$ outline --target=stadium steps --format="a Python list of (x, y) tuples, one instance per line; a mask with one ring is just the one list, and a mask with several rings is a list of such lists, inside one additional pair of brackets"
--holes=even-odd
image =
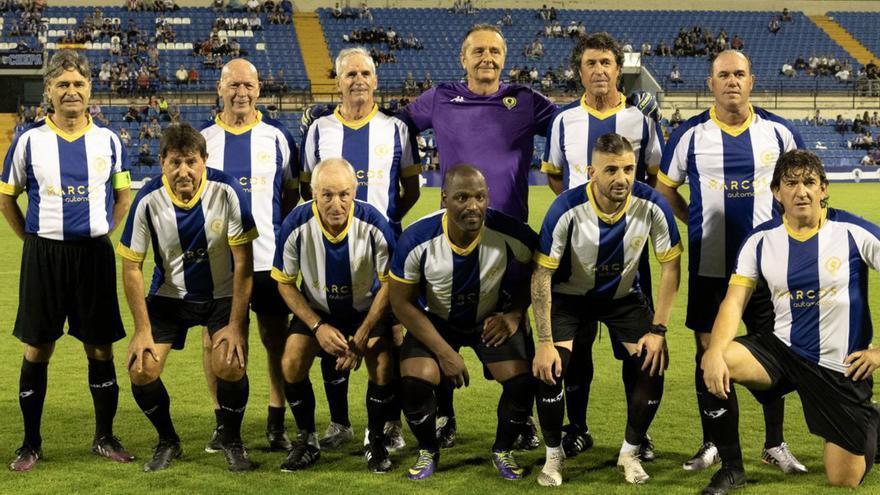
[(16, 114), (12, 113), (0, 114), (0, 151), (1, 149), (4, 157), (11, 144), (13, 139), (16, 122)]
[(312, 94), (335, 94), (337, 90), (334, 82), (329, 76), (329, 72), (332, 67), (330, 53), (318, 15), (313, 12), (294, 13), (294, 25), (305, 66), (306, 72), (311, 84)]
[(830, 37), (850, 54), (854, 58), (860, 63), (864, 65), (873, 59), (878, 58), (839, 24), (833, 19), (825, 15), (813, 15), (808, 17), (821, 29), (827, 33)]

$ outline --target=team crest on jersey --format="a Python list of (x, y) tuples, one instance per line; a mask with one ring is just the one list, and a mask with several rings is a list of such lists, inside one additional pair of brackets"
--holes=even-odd
[(378, 157), (384, 157), (388, 155), (390, 151), (390, 147), (388, 145), (384, 144), (378, 144), (374, 149), (374, 154)]
[(840, 258), (833, 256), (825, 260), (824, 266), (827, 271), (833, 275), (841, 268), (842, 262)]
[(639, 249), (643, 244), (645, 239), (643, 237), (639, 236), (635, 236), (631, 239), (630, 243), (630, 247), (633, 249)]
[(508, 96), (510, 97), (503, 97), (502, 102), (506, 107), (509, 110), (516, 106), (518, 102), (517, 102), (517, 98), (513, 97)]
[(214, 219), (210, 224), (210, 230), (216, 234), (220, 234), (222, 232), (223, 226), (223, 222), (219, 219)]
[(106, 171), (108, 167), (108, 163), (106, 159), (102, 157), (97, 157), (94, 161), (94, 167), (97, 172), (101, 172), (101, 173)]
[(265, 151), (260, 151), (257, 155), (257, 160), (261, 163), (268, 163), (270, 160), (269, 154)]
[(760, 158), (762, 166), (774, 166), (779, 156), (779, 151), (776, 149), (769, 149), (762, 152)]

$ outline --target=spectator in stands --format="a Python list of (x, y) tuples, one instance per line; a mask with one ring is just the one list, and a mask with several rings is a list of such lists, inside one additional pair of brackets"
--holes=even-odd
[(783, 8), (780, 18), (783, 22), (788, 22), (792, 21), (792, 17), (788, 9), (789, 8)]
[(256, 13), (260, 11), (260, 4), (258, 0), (247, 0), (246, 5), (246, 11), (249, 13)]
[(857, 113), (852, 122), (851, 131), (857, 134), (862, 134), (865, 129), (865, 123)]
[(371, 22), (373, 21), (373, 17), (372, 13), (368, 7), (366, 1), (364, 1), (363, 3), (362, 1), (361, 9), (359, 13), (359, 18), (362, 19), (366, 19), (370, 21)]
[(816, 109), (813, 115), (807, 119), (808, 123), (814, 126), (819, 126), (824, 125), (824, 120), (821, 116), (820, 109)]
[(674, 64), (669, 74), (668, 78), (671, 83), (676, 84), (681, 84), (684, 82), (681, 76), (680, 70), (679, 70), (678, 66)]
[(433, 81), (431, 77), (430, 72), (426, 71), (425, 76), (421, 85), (422, 89), (422, 91), (426, 91), (431, 88), (433, 87)]
[(141, 141), (145, 141), (151, 139), (150, 130), (148, 124), (144, 123), (139, 127), (138, 138)]
[(539, 78), (539, 74), (537, 68), (533, 66), (529, 71), (529, 83), (533, 85), (537, 82)]
[(549, 69), (544, 75), (541, 80), (541, 89), (545, 94), (551, 91), (553, 84), (553, 80), (552, 73)]
[(165, 121), (170, 121), (169, 112), (169, 107), (170, 107), (169, 103), (164, 96), (159, 96), (157, 99), (157, 105), (159, 112), (159, 118)]
[(199, 82), (199, 74), (198, 70), (194, 67), (193, 67), (189, 70), (188, 77), (188, 83), (191, 85), (200, 83)]
[(872, 115), (870, 117), (869, 122), (872, 127), (875, 127), (880, 126), (880, 116), (877, 111), (874, 111)]
[[(872, 159), (874, 165), (876, 165), (880, 166), (880, 146), (876, 146), (873, 150), (870, 151), (870, 155)], [(877, 142), (875, 139), (875, 143)]]
[(413, 76), (412, 71), (408, 71), (407, 76), (404, 81), (403, 86), (403, 94), (406, 96), (414, 95), (416, 91), (416, 82)]
[(745, 44), (743, 40), (738, 35), (734, 35), (734, 36), (730, 44), (730, 47), (735, 50), (743, 50)]
[(129, 123), (134, 122), (142, 122), (142, 116), (133, 102), (129, 106), (126, 113), (123, 117), (124, 121)]
[(188, 81), (188, 73), (184, 65), (181, 64), (175, 73), (175, 79), (177, 86), (185, 85)]
[(260, 31), (263, 29), (260, 17), (256, 14), (252, 14), (248, 20), (248, 25), (251, 31)]
[(625, 53), (630, 53), (634, 52), (632, 44), (628, 41), (625, 40), (621, 48), (621, 50)]
[(152, 154), (150, 145), (148, 142), (144, 142), (140, 145), (139, 150), (137, 163), (138, 167), (147, 168), (151, 167), (155, 165), (155, 159)]
[(841, 114), (838, 114), (835, 121), (835, 129), (839, 134), (845, 134), (849, 129), (849, 125), (843, 118)]
[(861, 159), (859, 163), (860, 166), (873, 166), (876, 164), (873, 159), (870, 153), (864, 155)]
[(503, 26), (509, 26), (513, 25), (513, 21), (511, 13), (508, 9), (505, 12), (499, 21), (499, 24)]
[(781, 25), (779, 19), (775, 16), (773, 16), (770, 20), (768, 24), (768, 28), (769, 32), (773, 34), (777, 34), (781, 28)]
[(796, 72), (793, 66), (787, 62), (782, 65), (782, 67), (780, 71), (781, 74), (790, 78), (794, 77), (796, 74)]
[(851, 77), (851, 73), (848, 67), (843, 66), (835, 73), (835, 77), (839, 83), (848, 83)]
[(215, 12), (225, 12), (226, 10), (225, 4), (224, 0), (213, 0), (212, 3), (212, 10)]
[(684, 120), (681, 115), (680, 109), (676, 107), (675, 110), (669, 120), (670, 126), (675, 130)]
[(130, 145), (131, 141), (131, 136), (126, 127), (121, 127), (118, 133), (120, 138), (120, 140), (124, 146), (128, 147)]
[(671, 56), (672, 54), (671, 48), (662, 40), (658, 42), (657, 47), (654, 53), (655, 56)]
[(264, 0), (263, 5), (262, 3), (261, 10), (264, 12), (273, 12), (275, 9), (275, 4), (273, 0)]

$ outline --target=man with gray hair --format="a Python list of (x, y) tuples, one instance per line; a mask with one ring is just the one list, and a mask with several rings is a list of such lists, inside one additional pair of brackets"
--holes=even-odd
[[(61, 50), (49, 62), (44, 80), (46, 97), (51, 101), (54, 112), (17, 135), (7, 153), (0, 182), (0, 210), (16, 235), (24, 241), (19, 290), (19, 306), (13, 334), (25, 344), (19, 384), (19, 401), (24, 421), (24, 440), (9, 468), (15, 471), (30, 471), (42, 455), (40, 425), (47, 384), (47, 368), (57, 340), (63, 335), (64, 321), (68, 320), (68, 333), (82, 342), (89, 362), (88, 379), (95, 407), (96, 429), (92, 452), (124, 464), (134, 459), (113, 434), (112, 426), (117, 407), (119, 390), (113, 361), (112, 344), (125, 336), (118, 306), (114, 255), (109, 236), (123, 218), (130, 203), (130, 183), (126, 150), (115, 131), (95, 125), (88, 112), (91, 89), (89, 61), (82, 55), (72, 50)], [(25, 216), (18, 205), (17, 197), (27, 191), (28, 206)]]
[[(282, 361), (285, 393), (301, 435), (281, 467), (281, 471), (294, 471), (308, 467), (319, 459), (321, 446), (318, 442), (315, 425), (315, 397), (308, 373), (316, 356), (321, 355), (322, 361), (333, 363), (335, 370), (346, 371), (359, 368), (361, 358), (365, 358), (369, 375), (366, 400), (370, 442), (365, 451), (368, 469), (374, 473), (389, 472), (391, 464), (385, 444), (384, 425), (394, 398), (391, 382), (393, 366), (390, 337), (389, 304), (386, 281), (389, 261), (395, 245), (395, 236), (383, 213), (366, 202), (357, 199), (358, 181), (356, 169), (345, 159), (330, 158), (314, 166), (311, 179), (315, 199), (296, 207), (285, 220), (277, 240), (272, 277), (279, 282), (279, 292), (296, 317), (287, 335)], [(295, 285), (300, 275), (303, 280), (299, 288)]]

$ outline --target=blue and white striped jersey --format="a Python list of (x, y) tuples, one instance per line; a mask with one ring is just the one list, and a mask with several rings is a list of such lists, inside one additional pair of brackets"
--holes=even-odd
[(548, 130), (542, 166), (542, 171), (548, 174), (562, 176), (564, 189), (571, 189), (586, 183), (589, 177), (588, 168), (591, 161), (593, 148), (598, 138), (605, 134), (616, 133), (626, 138), (633, 147), (636, 158), (636, 179), (645, 182), (648, 174), (656, 175), (661, 161), (663, 141), (659, 128), (653, 120), (645, 115), (636, 107), (626, 107), (624, 97), (618, 106), (605, 112), (600, 112), (588, 105), (583, 97), (563, 107), (556, 113)]
[(552, 289), (555, 293), (586, 296), (604, 299), (617, 299), (640, 290), (638, 283), (638, 270), (639, 260), (649, 238), (654, 246), (656, 257), (662, 263), (680, 256), (682, 249), (680, 238), (671, 208), (662, 196), (644, 183), (636, 182), (623, 208), (614, 215), (604, 214), (598, 207), (593, 196), (591, 182), (583, 186), (565, 191), (554, 200), (543, 222), (540, 234), (539, 248), (535, 256), (537, 264), (554, 270)]
[(312, 307), (337, 318), (348, 318), (369, 310), (379, 286), (378, 282), (386, 279), (390, 259), (395, 247), (395, 237), (388, 222), (376, 208), (356, 199), (351, 208), (346, 229), (336, 236), (327, 231), (322, 223), (314, 201), (306, 202), (296, 207), (283, 222), (281, 233), (277, 241), (272, 277), (281, 283), (294, 284), (298, 276), (302, 276), (301, 291)]
[(525, 224), (496, 210), (487, 209), (483, 229), (471, 245), (461, 248), (453, 244), (448, 237), (446, 210), (441, 210), (414, 223), (403, 232), (392, 261), (391, 277), (400, 282), (420, 285), (420, 303), (427, 311), (460, 328), (469, 328), (476, 325), (492, 313), (501, 310), (501, 306), (507, 297), (502, 297), (502, 291), (512, 293), (515, 288), (504, 286), (512, 280), (505, 277), (513, 261), (528, 265), (537, 242), (537, 235)]
[(370, 114), (357, 121), (350, 121), (342, 117), (338, 106), (334, 114), (318, 118), (311, 126), (303, 141), (302, 171), (300, 176), (302, 183), (310, 183), (311, 174), (317, 164), (325, 159), (342, 157), (354, 166), (358, 181), (357, 198), (374, 206), (392, 223), (398, 224), (401, 219), (401, 213), (397, 204), (400, 193), (399, 180), (403, 178), (417, 175), (422, 171), (415, 136), (411, 136), (407, 127), (402, 121), (379, 111), (375, 105)]
[(6, 155), (0, 182), (0, 192), (14, 197), (27, 190), (28, 204), (25, 219), (25, 232), (49, 239), (58, 240), (87, 239), (106, 235), (113, 226), (114, 191), (130, 187), (126, 150), (115, 132), (93, 123), (90, 117), (88, 125), (77, 133), (69, 134), (60, 129), (48, 118), (28, 128), (15, 138)]
[(866, 349), (872, 341), (872, 325), (868, 299), (868, 268), (880, 271), (880, 227), (845, 211), (828, 208), (823, 211), (822, 221), (816, 230), (800, 235), (789, 230), (784, 218), (777, 218), (761, 225), (747, 238), (740, 251), (730, 284), (754, 287), (759, 279), (765, 280), (771, 292), (775, 315), (774, 334), (800, 356), (823, 367), (840, 372), (845, 372), (844, 358), (854, 351)]
[(689, 273), (707, 277), (727, 278), (731, 272), (739, 246), (752, 229), (778, 215), (775, 210), (770, 184), (777, 159), (782, 152), (804, 147), (802, 138), (790, 122), (760, 108), (750, 108), (751, 116), (741, 127), (733, 128), (717, 120), (714, 107), (682, 123), (671, 137), (664, 153), (657, 180), (671, 187), (676, 187), (688, 180), (690, 187), (688, 234), (689, 242)]
[(143, 262), (151, 245), (154, 252), (155, 268), (149, 295), (202, 302), (233, 295), (233, 260), (229, 246), (246, 244), (258, 236), (247, 198), (235, 179), (219, 171), (207, 168), (197, 192), (189, 202), (184, 203), (174, 195), (165, 177), (150, 182), (140, 190), (131, 207), (117, 250), (118, 254), (131, 261)]
[(275, 239), (283, 220), (281, 209), (282, 189), (295, 191), (298, 187), (298, 152), (292, 137), (282, 123), (264, 116), (258, 112), (256, 121), (251, 125), (240, 128), (231, 128), (223, 123), (219, 116), (203, 125), (201, 131), (207, 142), (208, 158), (206, 162), (207, 166), (224, 172), (237, 180), (249, 201), (259, 234), (253, 245), (255, 271), (271, 271), (274, 255)]

